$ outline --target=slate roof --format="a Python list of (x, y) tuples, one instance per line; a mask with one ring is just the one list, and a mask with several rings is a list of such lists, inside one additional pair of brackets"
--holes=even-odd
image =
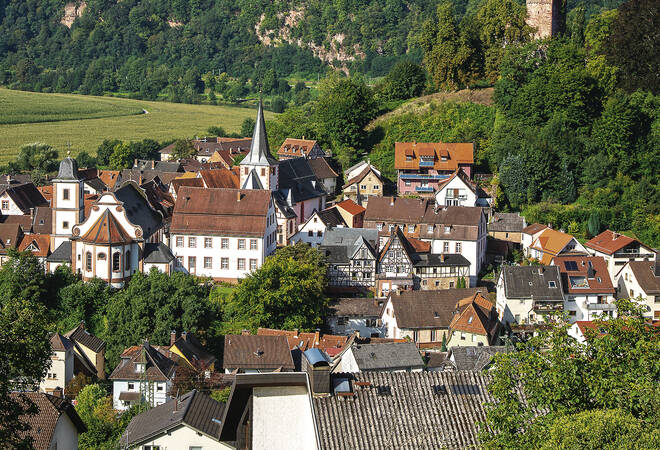
[(344, 244), (336, 245), (326, 245), (324, 244), (319, 247), (319, 251), (324, 255), (328, 263), (337, 263), (344, 264), (349, 263), (361, 246), (365, 244), (374, 259), (378, 256), (374, 248), (369, 241), (365, 239), (362, 235), (358, 235), (352, 243), (348, 239)]
[[(563, 301), (563, 296), (560, 273), (558, 266), (502, 266), (502, 273), (504, 283), (505, 297), (508, 299), (518, 298), (529, 299), (533, 296), (534, 300), (548, 300)], [(550, 282), (554, 282), (556, 287), (550, 287)]]
[(413, 267), (440, 267), (447, 266), (470, 267), (470, 262), (462, 254), (444, 254), (444, 261), (443, 259), (443, 255), (439, 254), (421, 253), (417, 253), (418, 258), (413, 263)]
[(419, 164), (421, 156), (430, 157), (433, 162), (433, 169), (445, 171), (453, 171), (459, 168), (459, 164), (473, 164), (474, 160), (474, 143), (447, 143), (395, 142), (395, 169), (412, 170), (420, 170)]
[(487, 226), (488, 231), (497, 232), (522, 232), (525, 222), (524, 218), (519, 215), (519, 213), (508, 213), (494, 212), (491, 222)]
[(71, 263), (72, 244), (70, 240), (66, 240), (59, 245), (47, 258), (47, 262), (58, 262)]
[(264, 188), (262, 183), (255, 169), (254, 168), (250, 170), (248, 175), (243, 183), (240, 187), (241, 189), (258, 190), (263, 190)]
[(308, 160), (310, 166), (316, 177), (320, 180), (327, 178), (334, 178), (338, 176), (338, 175), (327, 162), (326, 158), (321, 157)]
[(64, 352), (73, 348), (73, 343), (66, 337), (59, 333), (53, 333), (50, 339), (51, 350), (56, 351), (60, 351)]
[(78, 167), (77, 161), (73, 158), (67, 157), (62, 160), (59, 165), (58, 173), (55, 180), (79, 180)]
[(461, 347), (458, 346), (449, 348), (449, 357), (457, 370), (481, 371), (487, 368), (492, 361), (495, 354), (500, 353), (507, 353), (511, 350), (504, 346), (469, 346)]
[(296, 203), (306, 200), (327, 195), (322, 184), (316, 176), (306, 158), (293, 158), (285, 160), (279, 162), (278, 171), (278, 190), (286, 199), (290, 196), (293, 202)]
[(654, 274), (655, 261), (629, 261), (630, 268), (637, 282), (646, 294), (660, 294), (660, 277)]
[(222, 418), (225, 405), (196, 390), (192, 390), (183, 396), (148, 410), (134, 417), (128, 425), (121, 437), (121, 445), (134, 447), (149, 441), (168, 430), (183, 424), (214, 439), (219, 441), (221, 426), (219, 422)]
[(297, 217), (297, 215), (293, 209), (293, 208), (289, 206), (286, 199), (282, 193), (275, 191), (272, 195), (273, 200), (276, 207), (285, 218), (290, 219)]
[(30, 209), (42, 206), (49, 206), (48, 202), (34, 184), (30, 183), (26, 183), (7, 187), (1, 195), (5, 193), (9, 196), (19, 209), (25, 214), (30, 214)]
[(114, 192), (115, 197), (122, 202), (128, 219), (132, 224), (140, 226), (143, 233), (143, 239), (147, 240), (162, 227), (163, 216), (152, 208), (144, 191), (133, 183), (123, 183), (121, 187)]
[(607, 268), (607, 264), (603, 257), (595, 256), (571, 255), (569, 256), (558, 256), (553, 259), (553, 264), (559, 267), (563, 286), (564, 292), (574, 294), (605, 293), (614, 294), (616, 291)]
[(81, 238), (82, 242), (94, 244), (110, 245), (113, 244), (124, 244), (131, 243), (132, 239), (128, 233), (114, 216), (108, 209), (105, 209), (92, 226)]
[(268, 213), (272, 192), (263, 190), (212, 189), (189, 187), (180, 187), (169, 232), (173, 233), (254, 236), (262, 237), (265, 233)]
[(159, 264), (164, 264), (169, 263), (174, 260), (174, 256), (168, 246), (161, 242), (157, 243), (146, 243), (143, 256), (144, 260), (144, 263)]
[(335, 246), (342, 245), (340, 246), (353, 245), (358, 237), (362, 236), (373, 248), (378, 244), (378, 233), (376, 229), (356, 228), (333, 228), (324, 232), (323, 245), (326, 246)]
[(371, 298), (340, 298), (338, 299), (332, 300), (328, 306), (327, 316), (369, 317), (380, 317), (383, 304), (382, 300)]
[(106, 190), (108, 188), (105, 184), (100, 178), (96, 177), (97, 178), (92, 178), (85, 180), (85, 184), (89, 185), (91, 188), (98, 192), (102, 192)]
[(278, 162), (271, 156), (269, 148), (263, 112), (263, 106), (260, 98), (259, 102), (258, 109), (249, 152), (241, 162), (240, 165), (245, 165), (268, 166), (277, 165)]
[[(486, 404), (494, 400), (486, 389), (491, 377), (480, 373), (464, 371), (451, 372), (367, 372), (354, 374), (354, 398), (335, 396), (313, 398), (322, 449), (406, 449), (475, 448), (479, 446), (479, 423), (486, 421)], [(379, 386), (389, 386), (391, 395), (379, 395)], [(364, 387), (355, 387), (355, 381), (370, 383)], [(436, 393), (435, 386), (443, 386), (446, 393)]]
[(275, 369), (280, 368), (294, 370), (294, 365), (286, 336), (242, 335), (225, 335), (224, 349), (223, 368), (256, 369)]
[(390, 370), (404, 368), (413, 368), (411, 369), (423, 368), (424, 364), (419, 352), (415, 343), (411, 342), (395, 342), (391, 343), (355, 344), (350, 348), (360, 371), (379, 370)]
[(485, 292), (485, 288), (462, 288), (456, 289), (417, 291), (396, 291), (400, 293), (390, 295), (394, 314), (399, 328), (406, 329), (429, 328), (427, 329), (449, 328), (458, 301), (467, 297), (474, 295), (478, 292)]
[(66, 337), (83, 346), (84, 346), (97, 353), (101, 351), (105, 347), (106, 342), (88, 332), (85, 327), (83, 322), (76, 327), (64, 334)]
[(146, 363), (146, 379), (149, 381), (165, 381), (170, 380), (174, 377), (176, 364), (173, 360), (169, 358), (152, 346), (146, 341), (142, 346), (138, 346), (130, 352), (124, 351), (121, 356), (121, 360), (108, 379), (115, 380), (133, 380), (145, 378), (145, 373), (136, 371), (136, 363)]
[(31, 436), (33, 440), (32, 445), (35, 450), (49, 450), (58, 421), (62, 414), (66, 414), (73, 423), (78, 433), (83, 433), (88, 430), (73, 406), (68, 400), (39, 392), (27, 392), (17, 393), (9, 393), (12, 398), (25, 405), (31, 402), (37, 407), (37, 413), (33, 415), (27, 415), (21, 416), (20, 420), (31, 427), (28, 431), (19, 433), (21, 437)]
[(318, 216), (321, 221), (328, 227), (347, 226), (343, 218), (339, 212), (336, 207), (332, 207), (326, 209), (322, 211), (317, 211)]

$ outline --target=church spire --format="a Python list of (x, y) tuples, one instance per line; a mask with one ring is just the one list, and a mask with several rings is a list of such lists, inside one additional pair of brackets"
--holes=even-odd
[(271, 156), (268, 144), (265, 123), (263, 115), (263, 108), (260, 96), (256, 122), (252, 137), (251, 147), (249, 152), (243, 160), (240, 165), (267, 166), (276, 165), (277, 161)]

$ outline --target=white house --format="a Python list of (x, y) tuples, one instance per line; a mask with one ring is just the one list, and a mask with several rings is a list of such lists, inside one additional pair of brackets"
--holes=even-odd
[(458, 169), (447, 179), (440, 184), (434, 195), (437, 205), (451, 206), (473, 206), (490, 207), (490, 199), (485, 197), (485, 195), (479, 195), (480, 191), (477, 186), (473, 184), (469, 178), (462, 169)]
[(646, 307), (646, 311), (645, 316), (652, 319), (660, 320), (660, 264), (657, 253), (655, 261), (628, 261), (621, 269), (616, 276), (616, 281), (619, 292), (619, 297), (627, 297), (637, 300)]
[(33, 183), (24, 183), (22, 184), (9, 184), (0, 194), (0, 215), (30, 215), (38, 207), (48, 207), (47, 201)]
[(68, 338), (58, 333), (56, 333), (51, 336), (50, 343), (52, 352), (51, 361), (51, 365), (47, 372), (46, 376), (41, 382), (39, 387), (41, 391), (51, 394), (57, 390), (63, 391), (64, 389), (74, 376), (74, 345)]
[(120, 448), (161, 449), (172, 449), (176, 448), (195, 449), (230, 449), (235, 447), (219, 441), (224, 405), (208, 396), (196, 390), (192, 390), (184, 395), (169, 402), (158, 406), (133, 417), (120, 439)]
[(60, 162), (57, 178), (52, 180), (53, 188), (53, 193), (51, 203), (53, 217), (52, 221), (51, 244), (51, 248), (54, 252), (62, 243), (68, 242), (74, 226), (83, 222), (84, 218), (84, 182), (78, 174), (78, 168), (76, 160), (68, 157)]
[(114, 409), (122, 411), (142, 401), (147, 402), (152, 408), (169, 401), (172, 395), (171, 389), (176, 370), (176, 363), (166, 355), (167, 350), (153, 347), (146, 341), (143, 345), (130, 347), (121, 354), (121, 361), (109, 377), (113, 384), (113, 405)]
[(503, 266), (497, 282), (496, 308), (501, 322), (506, 325), (511, 324), (536, 324), (544, 321), (544, 315), (563, 311), (564, 298), (559, 270), (558, 266)]
[(276, 230), (277, 224), (274, 206), (270, 190), (224, 189), (210, 189), (182, 186), (179, 191), (170, 228), (170, 246), (178, 262), (177, 269), (196, 275), (209, 277), (219, 280), (234, 282), (260, 267), (268, 256), (274, 252), (276, 247)]
[(624, 265), (629, 261), (649, 261), (655, 259), (655, 253), (653, 249), (630, 237), (608, 230), (606, 230), (585, 243), (584, 245), (590, 253), (604, 258), (607, 263), (608, 271), (613, 279)]
[(322, 244), (325, 233), (328, 229), (336, 227), (346, 227), (346, 224), (337, 207), (332, 207), (321, 211), (314, 211), (305, 223), (299, 226), (298, 232), (290, 238), (290, 243), (294, 244), (298, 242), (305, 242), (313, 247), (317, 247)]
[(553, 264), (559, 268), (564, 292), (564, 311), (568, 312), (570, 322), (581, 321), (589, 321), (605, 315), (611, 317), (616, 317), (616, 306), (614, 302), (616, 291), (608, 272), (606, 261), (601, 257), (593, 256), (572, 255), (568, 256), (558, 256), (553, 259)]
[(546, 228), (533, 235), (532, 244), (526, 247), (527, 240), (525, 231), (523, 234), (523, 251), (526, 256), (537, 259), (543, 264), (548, 265), (554, 257), (568, 253), (579, 253), (586, 254), (587, 252), (584, 246), (573, 236), (550, 228)]

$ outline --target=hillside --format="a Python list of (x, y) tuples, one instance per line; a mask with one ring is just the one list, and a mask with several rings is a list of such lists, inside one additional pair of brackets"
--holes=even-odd
[[(238, 132), (245, 118), (254, 118), (254, 109), (224, 106), (191, 105), (66, 94), (54, 94), (32, 93), (0, 89), (0, 105), (3, 109), (2, 120), (6, 123), (0, 124), (0, 164), (12, 161), (22, 145), (38, 141), (51, 145), (62, 153), (69, 148), (73, 157), (83, 150), (93, 155), (104, 139), (117, 139), (128, 142), (149, 138), (159, 141), (184, 137), (204, 136), (210, 126), (222, 126), (228, 132)], [(52, 117), (63, 112), (67, 113), (56, 121)], [(273, 117), (273, 113), (265, 112), (267, 118)]]

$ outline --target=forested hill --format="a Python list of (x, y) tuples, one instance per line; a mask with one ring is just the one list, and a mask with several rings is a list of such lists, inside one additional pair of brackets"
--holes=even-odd
[[(139, 92), (143, 98), (153, 98), (166, 87), (176, 89), (177, 84), (197, 90), (205, 73), (225, 73), (234, 78), (260, 80), (271, 70), (277, 78), (293, 75), (315, 78), (329, 66), (370, 76), (384, 75), (402, 56), (420, 62), (423, 53), (414, 44), (414, 37), (424, 22), (437, 8), (438, 0), (88, 0), (0, 0), (0, 84), (30, 90), (94, 93), (105, 91)], [(456, 17), (473, 15), (484, 0), (455, 0)], [(620, 0), (588, 0), (587, 14), (616, 6)]]

